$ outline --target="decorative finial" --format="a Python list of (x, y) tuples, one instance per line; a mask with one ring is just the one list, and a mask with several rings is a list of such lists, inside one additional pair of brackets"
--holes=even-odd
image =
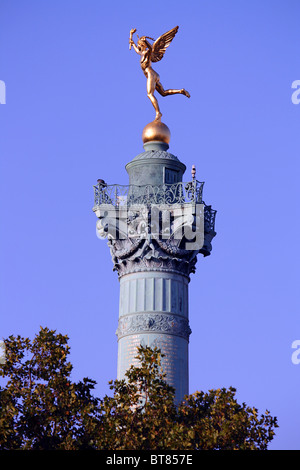
[(195, 178), (196, 173), (196, 169), (195, 165), (192, 165), (192, 169), (191, 172), (193, 181)]
[(105, 187), (107, 186), (106, 182), (102, 179), (97, 179), (97, 182), (100, 187)]
[[(136, 29), (131, 29), (129, 39), (129, 50), (133, 46), (135, 52), (141, 56), (140, 63), (142, 69), (147, 79), (147, 94), (156, 112), (155, 121), (160, 121), (162, 114), (159, 107), (158, 102), (154, 95), (155, 89), (162, 96), (177, 94), (182, 94), (189, 98), (190, 96), (189, 92), (184, 89), (169, 89), (165, 90), (162, 85), (158, 73), (152, 69), (152, 62), (159, 62), (163, 57), (167, 47), (169, 46), (177, 32), (179, 27), (177, 25), (176, 27), (165, 33), (155, 40), (147, 36), (143, 36), (138, 39), (137, 44), (135, 44), (132, 38), (134, 33), (136, 32)], [(155, 42), (151, 45), (148, 39)]]

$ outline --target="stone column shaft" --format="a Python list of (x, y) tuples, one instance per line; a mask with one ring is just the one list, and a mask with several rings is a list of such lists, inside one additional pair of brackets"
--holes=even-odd
[(167, 273), (152, 271), (124, 275), (120, 279), (120, 298), (119, 323), (117, 332), (118, 340), (118, 371), (117, 375), (119, 379), (124, 378), (125, 373), (131, 364), (137, 364), (134, 358), (137, 353), (137, 346), (141, 344), (145, 346), (158, 347), (165, 356), (162, 360), (162, 365), (168, 383), (175, 388), (176, 392), (175, 398), (178, 403), (188, 392), (188, 345), (190, 330), (188, 320), (188, 277), (173, 273)]

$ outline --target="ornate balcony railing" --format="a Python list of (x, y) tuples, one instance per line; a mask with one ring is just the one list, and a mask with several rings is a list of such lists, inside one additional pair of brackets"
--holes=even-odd
[(95, 206), (99, 206), (103, 204), (110, 204), (116, 207), (125, 205), (129, 206), (135, 204), (141, 204), (145, 205), (154, 204), (182, 204), (194, 202), (195, 203), (202, 203), (202, 195), (204, 182), (194, 181), (186, 183), (182, 182), (171, 184), (166, 184), (157, 186), (149, 185), (142, 186), (132, 185), (108, 185), (104, 182), (100, 182), (94, 186), (94, 198)]

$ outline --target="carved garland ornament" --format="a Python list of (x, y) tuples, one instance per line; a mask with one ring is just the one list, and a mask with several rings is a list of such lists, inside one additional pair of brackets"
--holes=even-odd
[(141, 333), (147, 333), (151, 332), (175, 335), (182, 337), (188, 341), (191, 330), (187, 319), (185, 318), (174, 315), (162, 314), (156, 314), (134, 314), (125, 316), (120, 318), (118, 328), (116, 333), (118, 340), (123, 337), (129, 335)]

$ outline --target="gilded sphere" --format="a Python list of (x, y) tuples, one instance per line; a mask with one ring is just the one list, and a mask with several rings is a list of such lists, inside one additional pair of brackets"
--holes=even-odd
[(159, 141), (164, 143), (169, 144), (170, 140), (170, 131), (168, 127), (163, 123), (159, 121), (152, 121), (144, 127), (142, 135), (143, 144), (152, 141)]

